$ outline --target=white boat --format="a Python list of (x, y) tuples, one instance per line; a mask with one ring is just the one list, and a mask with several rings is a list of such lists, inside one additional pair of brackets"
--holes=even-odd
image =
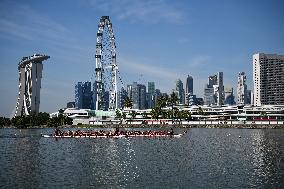
[(176, 134), (172, 135), (122, 135), (104, 136), (106, 135), (102, 136), (85, 136), (87, 135), (81, 136), (64, 136), (48, 135), (42, 135), (42, 137), (47, 138), (123, 138), (132, 137), (130, 138), (135, 137), (149, 137), (153, 138), (158, 137), (172, 137), (179, 138), (184, 135), (182, 134)]

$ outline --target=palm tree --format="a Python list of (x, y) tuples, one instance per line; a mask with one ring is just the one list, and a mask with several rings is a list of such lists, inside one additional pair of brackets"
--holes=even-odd
[(124, 98), (125, 102), (124, 100), (124, 106), (128, 108), (130, 108), (134, 105), (133, 104), (131, 100), (127, 95), (125, 99)]
[(63, 116), (64, 110), (63, 109), (59, 109), (59, 113), (58, 117), (60, 118), (60, 125), (64, 125), (64, 114)]
[(174, 104), (175, 106), (178, 100), (178, 97), (175, 92), (172, 92), (169, 99), (169, 102), (171, 106), (172, 112), (172, 122), (173, 124), (174, 110), (173, 112)]
[(156, 119), (157, 120), (158, 119), (160, 114), (161, 114), (161, 109), (158, 107), (156, 107), (152, 109), (150, 113), (152, 118)]
[(168, 96), (163, 96), (159, 97), (159, 99), (157, 101), (157, 106), (160, 108), (166, 107), (168, 103), (169, 99), (168, 100)]

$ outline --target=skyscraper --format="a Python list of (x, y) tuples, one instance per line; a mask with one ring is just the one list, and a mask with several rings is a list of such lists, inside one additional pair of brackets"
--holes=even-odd
[(216, 93), (217, 99), (217, 105), (219, 106), (223, 105), (224, 101), (224, 91), (223, 76), (223, 72), (218, 72), (217, 75), (217, 85), (218, 85)]
[(185, 104), (185, 92), (184, 90), (182, 81), (179, 79), (176, 81), (176, 87), (175, 92), (177, 93), (178, 97), (179, 101), (178, 99), (179, 104)]
[(208, 79), (208, 84), (205, 85), (204, 92), (204, 104), (207, 105), (212, 105), (216, 104), (216, 95), (214, 93), (214, 88), (213, 86), (217, 85), (217, 75), (212, 75), (214, 76), (209, 76)]
[(245, 72), (240, 72), (238, 75), (238, 81), (237, 90), (237, 94), (238, 104), (247, 104), (248, 102), (247, 96), (248, 98), (247, 92), (246, 77)]
[(75, 107), (81, 109), (93, 109), (93, 97), (91, 87), (92, 86), (91, 82), (78, 82), (75, 86)]
[(129, 98), (132, 100), (133, 107), (131, 108), (138, 109), (145, 109), (146, 107), (146, 86), (141, 84), (136, 83), (138, 82), (133, 82), (133, 84), (132, 85), (128, 85), (127, 88), (129, 90), (127, 90)]
[(188, 75), (186, 80), (185, 95), (185, 104), (188, 105), (193, 105), (192, 101), (193, 89), (193, 80), (192, 76), (190, 76)]
[(254, 92), (254, 106), (269, 105), (284, 105), (284, 55), (270, 54), (259, 53), (253, 55), (253, 70)]
[(147, 106), (148, 104), (147, 108), (153, 108), (155, 105), (155, 83), (153, 82), (148, 82), (148, 86), (147, 101)]
[(224, 100), (224, 104), (229, 105), (234, 105), (235, 103), (235, 98), (233, 94), (233, 88), (231, 87), (226, 87), (224, 91), (224, 97), (225, 95)]
[(40, 101), (40, 96), (41, 82), (43, 66), (42, 62), (50, 57), (46, 55), (34, 54), (33, 56), (25, 57), (24, 56), (18, 65), (19, 77), (19, 89), (17, 102), (15, 111), (12, 116), (18, 116), (29, 115), (32, 113), (36, 113), (36, 115), (39, 111)]
[(208, 77), (208, 83), (205, 87), (204, 92), (204, 104), (207, 105), (216, 105), (221, 106), (224, 102), (224, 93), (223, 76), (223, 72), (219, 72), (215, 75), (211, 76)]
[(127, 96), (127, 91), (122, 87), (120, 91), (118, 93), (118, 108), (123, 108), (125, 103), (125, 100)]
[(186, 88), (185, 93), (188, 94), (193, 94), (193, 80), (192, 76), (189, 76), (188, 74), (186, 81)]

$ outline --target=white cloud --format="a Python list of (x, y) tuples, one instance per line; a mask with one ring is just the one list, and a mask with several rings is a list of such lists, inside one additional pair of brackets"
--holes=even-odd
[(142, 1), (138, 0), (111, 0), (107, 1), (103, 0), (87, 0), (88, 3), (92, 5), (96, 9), (98, 9), (105, 12), (110, 13), (117, 17), (118, 19), (125, 20), (129, 20), (132, 22), (139, 22), (141, 21), (154, 24), (156, 23), (163, 22), (170, 23), (179, 24), (183, 22), (185, 17), (185, 13), (179, 8), (174, 6), (173, 2), (171, 0), (171, 4), (166, 0), (155, 0), (157, 1), (145, 0)]
[(197, 56), (192, 59), (189, 64), (193, 67), (203, 67), (208, 64), (211, 58), (212, 57), (205, 55), (201, 55), (203, 56)]

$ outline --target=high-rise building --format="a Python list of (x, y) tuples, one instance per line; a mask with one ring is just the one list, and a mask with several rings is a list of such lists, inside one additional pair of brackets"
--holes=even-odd
[(206, 105), (215, 105), (216, 103), (216, 96), (214, 92), (214, 88), (213, 86), (217, 85), (217, 75), (212, 75), (214, 76), (209, 76), (208, 79), (208, 84), (205, 85), (204, 92), (204, 98), (203, 98), (205, 106)]
[(118, 93), (118, 108), (123, 108), (125, 103), (125, 100), (128, 95), (127, 96), (127, 91), (122, 87), (120, 91)]
[(185, 104), (188, 105), (193, 105), (192, 101), (193, 89), (193, 80), (192, 76), (190, 76), (188, 75), (186, 80), (185, 95)]
[(189, 76), (188, 74), (186, 81), (186, 86), (185, 93), (188, 94), (193, 94), (193, 80), (192, 76)]
[(252, 94), (253, 96), (253, 94), (251, 90), (247, 90), (247, 99), (246, 97), (247, 101), (247, 105), (248, 104), (250, 105), (254, 103), (252, 101), (253, 99)]
[(217, 105), (219, 106), (223, 105), (224, 101), (224, 91), (223, 76), (223, 72), (218, 72), (217, 75), (217, 85), (218, 85), (216, 93), (217, 99)]
[(233, 94), (233, 88), (231, 87), (226, 87), (224, 91), (225, 96), (224, 100), (224, 104), (229, 105), (234, 105), (235, 103), (235, 98)]
[(246, 77), (245, 72), (240, 72), (238, 75), (238, 81), (237, 90), (237, 94), (238, 104), (247, 104), (248, 102), (247, 96), (247, 92)]
[(137, 85), (139, 86), (139, 109), (146, 109), (146, 103), (147, 105), (146, 98), (146, 86), (142, 84)]
[(204, 91), (204, 104), (207, 105), (216, 105), (221, 106), (224, 102), (224, 93), (223, 76), (223, 72), (219, 72), (215, 75), (211, 76), (208, 77), (208, 84), (206, 84)]
[(32, 113), (36, 113), (36, 115), (39, 111), (40, 101), (40, 96), (41, 82), (43, 66), (42, 62), (50, 57), (46, 55), (34, 54), (33, 56), (27, 57), (23, 57), (21, 61), (20, 61), (18, 65), (19, 77), (19, 89), (17, 102), (15, 112), (13, 112), (13, 116), (18, 116), (29, 115)]
[(146, 107), (146, 86), (141, 84), (136, 83), (138, 82), (133, 82), (133, 84), (127, 86), (128, 97), (132, 100), (133, 107), (131, 108), (138, 109), (145, 109)]
[(93, 94), (91, 88), (92, 85), (91, 82), (78, 82), (75, 86), (75, 107), (81, 109), (93, 109)]
[(176, 88), (174, 92), (176, 92), (178, 97), (178, 103), (181, 104), (185, 104), (185, 92), (184, 90), (182, 81), (179, 79), (176, 81)]
[(253, 55), (253, 70), (254, 92), (254, 106), (269, 105), (284, 105), (284, 55), (270, 54), (259, 53)]
[(146, 96), (148, 97), (146, 97), (147, 99), (147, 108), (154, 108), (155, 104), (155, 83), (153, 82), (148, 82), (148, 92)]

